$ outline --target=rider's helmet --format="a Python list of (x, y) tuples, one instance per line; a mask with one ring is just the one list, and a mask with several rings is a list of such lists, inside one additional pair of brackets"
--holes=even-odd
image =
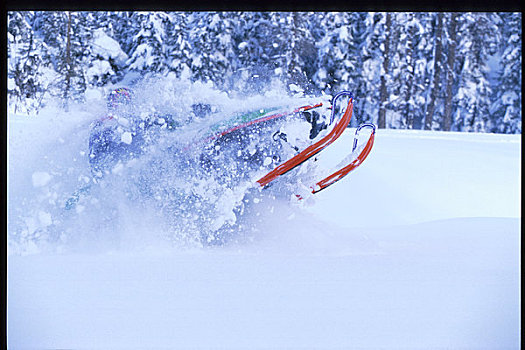
[(130, 88), (122, 87), (112, 90), (107, 97), (107, 106), (110, 111), (115, 111), (124, 107), (128, 107), (132, 104), (133, 100), (133, 92)]

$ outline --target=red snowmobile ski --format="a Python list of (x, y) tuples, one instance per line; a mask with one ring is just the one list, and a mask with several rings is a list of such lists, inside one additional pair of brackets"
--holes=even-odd
[[(299, 166), (316, 155), (340, 137), (349, 124), (353, 113), (353, 96), (351, 92), (343, 91), (334, 96), (330, 107), (331, 115), (327, 127), (332, 129), (318, 140), (304, 149), (300, 150), (296, 149), (296, 154), (292, 157), (279, 163), (270, 171), (256, 181), (260, 186), (265, 187), (269, 186), (272, 182), (282, 175)], [(317, 193), (340, 180), (361, 165), (369, 154), (373, 146), (375, 136), (376, 126), (370, 123), (360, 124), (355, 133), (353, 145), (350, 156), (344, 159), (351, 159), (345, 164), (341, 164), (327, 176), (312, 183), (309, 187), (312, 194)], [(206, 141), (219, 140), (222, 138), (226, 138), (238, 131), (252, 126), (290, 117), (300, 112), (311, 111), (323, 106), (322, 102), (304, 106), (295, 109), (289, 112), (281, 112), (277, 113), (273, 112), (267, 113), (254, 119), (243, 120), (230, 127), (207, 138)], [(343, 96), (349, 97), (349, 101), (345, 111), (340, 118), (336, 121), (335, 114), (335, 103)], [(357, 148), (359, 136), (359, 132), (365, 128), (371, 128), (371, 133), (364, 147), (358, 150), (358, 154), (354, 154)], [(296, 195), (301, 200), (302, 196)]]

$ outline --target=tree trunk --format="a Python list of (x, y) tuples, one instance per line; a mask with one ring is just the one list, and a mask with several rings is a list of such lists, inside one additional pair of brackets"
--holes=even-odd
[(65, 55), (66, 53), (65, 63), (66, 61), (65, 74), (66, 72), (65, 80), (64, 101), (64, 105), (67, 112), (68, 106), (68, 101), (70, 96), (71, 80), (72, 71), (71, 62), (71, 34), (70, 36), (71, 28), (71, 12), (68, 12), (67, 33), (66, 50)]
[(308, 80), (304, 71), (305, 67), (303, 62), (305, 61), (300, 59), (302, 55), (310, 55), (312, 54), (309, 49), (308, 44), (305, 40), (302, 26), (300, 25), (306, 21), (305, 15), (301, 13), (295, 12), (292, 14), (291, 43), (290, 58), (287, 69), (287, 84), (294, 84), (304, 89), (308, 89)]
[(388, 98), (387, 93), (387, 77), (389, 73), (390, 57), (390, 35), (392, 31), (391, 14), (387, 12), (386, 17), (386, 29), (384, 47), (383, 74), (381, 74), (380, 97), (380, 101), (378, 121), (378, 128), (386, 128), (386, 103)]
[(449, 26), (448, 30), (449, 42), (449, 50), (447, 60), (447, 81), (445, 102), (443, 119), (442, 128), (443, 131), (450, 131), (452, 123), (452, 103), (453, 97), (454, 69), (457, 42), (456, 41), (456, 32), (458, 13), (454, 12), (455, 13), (451, 13)]
[(297, 26), (299, 21), (297, 17), (298, 16), (297, 12), (295, 12), (291, 14), (290, 13), (292, 25), (291, 28), (291, 33), (290, 44), (291, 42), (290, 58), (288, 62), (287, 73), (287, 84), (296, 83), (297, 77), (297, 68), (296, 55), (296, 51), (298, 47), (298, 41), (299, 35)]
[(413, 129), (413, 125), (414, 117), (412, 113), (410, 99), (411, 101), (412, 95), (413, 85), (415, 70), (414, 44), (416, 31), (417, 30), (415, 26), (412, 26), (409, 31), (408, 45), (408, 49), (407, 56), (410, 61), (407, 66), (411, 69), (407, 77), (405, 103), (405, 111), (406, 129)]
[(436, 38), (436, 42), (434, 60), (433, 84), (431, 92), (430, 100), (427, 108), (427, 112), (425, 116), (424, 125), (424, 130), (431, 130), (434, 114), (437, 96), (440, 88), (440, 78), (442, 66), (442, 42), (443, 20), (443, 13), (437, 13)]

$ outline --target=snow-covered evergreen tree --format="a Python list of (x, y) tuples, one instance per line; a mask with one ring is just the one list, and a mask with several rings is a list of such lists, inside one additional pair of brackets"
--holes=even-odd
[(233, 78), (232, 85), (235, 91), (246, 93), (250, 93), (259, 92), (270, 85), (271, 81), (278, 76), (282, 77), (286, 70), (286, 52), (288, 45), (283, 35), (279, 35), (279, 26), (285, 22), (285, 19), (280, 17), (280, 14), (265, 12), (241, 12), (239, 18), (234, 34), (234, 52), (236, 52), (237, 69), (234, 73)]
[(288, 43), (286, 59), (285, 66), (285, 78), (283, 79), (288, 87), (293, 92), (312, 91), (312, 76), (315, 71), (316, 55), (316, 50), (314, 40), (309, 28), (309, 21), (313, 14), (304, 12), (293, 12), (282, 15), (285, 19), (283, 29), (280, 31), (283, 35), (282, 43)]
[(432, 83), (430, 87), (430, 91), (427, 97), (427, 103), (425, 116), (423, 125), (425, 130), (430, 130), (434, 129), (441, 124), (441, 115), (439, 112), (442, 108), (442, 100), (441, 98), (445, 79), (443, 75), (445, 63), (443, 52), (444, 32), (444, 13), (437, 13), (435, 17), (434, 32), (434, 49), (432, 57)]
[(363, 61), (363, 68), (361, 77), (364, 91), (366, 92), (366, 96), (357, 100), (356, 111), (360, 115), (364, 121), (377, 123), (379, 110), (379, 89), (381, 82), (381, 78), (383, 70), (383, 57), (385, 33), (385, 25), (386, 15), (383, 13), (367, 13), (365, 22), (367, 29), (366, 38), (362, 50), (361, 57)]
[(317, 88), (329, 94), (332, 94), (332, 89), (335, 79), (335, 71), (337, 64), (334, 60), (336, 55), (334, 47), (337, 47), (338, 39), (338, 35), (337, 30), (343, 25), (341, 17), (339, 13), (330, 12), (328, 13), (319, 13), (315, 24), (317, 28), (323, 28), (316, 30), (318, 38), (316, 43), (317, 49), (317, 69), (313, 78)]
[(128, 57), (122, 50), (117, 41), (107, 35), (103, 27), (93, 30), (93, 36), (90, 42), (91, 52), (90, 58), (86, 63), (87, 69), (86, 74), (88, 81), (91, 86), (101, 87), (110, 84), (115, 84), (122, 78), (127, 67), (126, 64)]
[(416, 40), (414, 58), (414, 80), (411, 104), (411, 114), (409, 117), (408, 128), (413, 129), (422, 129), (424, 126), (424, 118), (426, 113), (427, 101), (430, 90), (432, 74), (434, 46), (434, 37), (433, 28), (435, 13), (415, 13), (415, 19), (419, 25), (419, 31), (416, 35), (415, 42)]
[(189, 31), (188, 27), (189, 13), (183, 12), (173, 12), (168, 13), (170, 20), (168, 30), (168, 36), (166, 40), (166, 58), (169, 69), (178, 77), (185, 76), (185, 77), (190, 76), (191, 72), (190, 71), (190, 55), (192, 48), (189, 39)]
[(494, 132), (513, 133), (521, 133), (522, 129), (521, 87), (522, 77), (521, 67), (522, 67), (522, 13), (500, 13), (502, 19), (501, 24), (502, 33), (501, 50), (501, 67), (497, 81), (497, 86), (494, 90), (494, 102), (491, 108), (491, 112), (494, 122), (490, 131)]
[(294, 71), (301, 68), (296, 67), (297, 57), (295, 57), (295, 62), (293, 62), (294, 58), (293, 49), (295, 44), (294, 37), (294, 18), (292, 13), (278, 12), (269, 12), (268, 22), (260, 22), (259, 28), (261, 25), (265, 34), (259, 35), (258, 40), (259, 45), (261, 45), (263, 61), (260, 63), (274, 71), (271, 76), (275, 77), (281, 81), (287, 83), (289, 75), (293, 73), (297, 77), (301, 76), (301, 71)]
[(397, 38), (397, 45), (392, 56), (391, 91), (389, 106), (390, 110), (389, 127), (414, 129), (416, 120), (421, 120), (424, 115), (425, 107), (425, 98), (423, 94), (426, 90), (427, 70), (427, 61), (430, 56), (431, 49), (429, 29), (425, 24), (429, 21), (429, 14), (423, 13), (396, 13), (395, 28)]
[(169, 68), (165, 44), (170, 18), (166, 12), (136, 12), (131, 15), (131, 20), (139, 29), (137, 33), (133, 37), (131, 50), (129, 55), (130, 57), (127, 63), (129, 70), (139, 72), (143, 75), (147, 75), (150, 73), (159, 73), (161, 74), (169, 72)]
[(491, 103), (491, 94), (492, 90), (489, 81), (489, 70), (487, 56), (496, 44), (494, 34), (498, 32), (498, 29), (492, 18), (495, 14), (479, 13), (466, 13), (461, 16), (460, 25), (458, 32), (460, 34), (458, 51), (461, 58), (459, 87), (457, 95), (458, 107), (455, 114), (455, 123), (458, 130), (470, 132), (485, 132), (491, 129), (491, 124), (489, 110)]
[(52, 67), (57, 74), (57, 78), (48, 85), (47, 90), (51, 96), (60, 98), (66, 108), (70, 100), (75, 100), (79, 101), (83, 99), (83, 94), (86, 88), (85, 69), (85, 58), (89, 56), (90, 27), (86, 20), (86, 13), (74, 12), (36, 12), (33, 27), (35, 31), (46, 44), (49, 49)]
[[(357, 106), (366, 96), (365, 85), (361, 76), (364, 74), (362, 54), (367, 34), (366, 17), (367, 13), (352, 12), (354, 13), (323, 13), (318, 22), (320, 27), (325, 29), (323, 36), (317, 43), (318, 53), (318, 65), (314, 80), (318, 88), (329, 94), (333, 94), (342, 90), (348, 90), (353, 92)], [(364, 121), (363, 115), (359, 112), (359, 108), (356, 108), (355, 118), (352, 119), (352, 124), (360, 123)]]
[(330, 88), (327, 92), (332, 93), (332, 90), (356, 90), (361, 70), (359, 66), (361, 62), (359, 52), (360, 47), (359, 36), (356, 18), (360, 15), (356, 13), (325, 13), (319, 24), (327, 30), (323, 38), (318, 44), (319, 66), (315, 76), (316, 84), (322, 89)]
[(193, 12), (190, 17), (190, 41), (192, 50), (190, 56), (190, 64), (193, 80), (197, 80), (205, 82), (209, 81), (222, 88), (229, 79), (233, 73), (231, 68), (230, 61), (233, 56), (234, 48), (234, 44), (232, 38), (234, 19), (234, 14), (227, 12), (215, 12), (211, 13), (203, 12)]
[(8, 90), (9, 104), (13, 109), (15, 113), (34, 113), (38, 111), (44, 90), (42, 78), (42, 71), (40, 68), (43, 62), (41, 56), (46, 56), (44, 52), (45, 48), (44, 44), (37, 38), (36, 38), (29, 22), (31, 17), (32, 13), (28, 12), (8, 12), (8, 57), (10, 58), (8, 62)]
[[(348, 82), (347, 85), (340, 86), (343, 89), (347, 89), (353, 92), (355, 98), (358, 104), (360, 100), (364, 99), (368, 93), (365, 89), (365, 85), (362, 78), (361, 79), (364, 69), (362, 55), (364, 48), (367, 34), (366, 19), (367, 14), (364, 12), (352, 13), (350, 21), (352, 40), (348, 48), (349, 52), (348, 59), (352, 68), (348, 73), (348, 77), (345, 77)], [(357, 109), (351, 125), (357, 125), (368, 121)], [(340, 76), (337, 72), (335, 76)], [(346, 79), (342, 79), (343, 83)]]
[(84, 58), (89, 55), (87, 45), (89, 35), (83, 14), (76, 12), (61, 12), (47, 11), (45, 12), (35, 12), (32, 21), (32, 27), (36, 38), (44, 43), (43, 47), (42, 64), (40, 69), (44, 71), (42, 75), (46, 81), (43, 85), (46, 93), (51, 97), (59, 97), (65, 107), (70, 100), (82, 100), (86, 85), (83, 63)]
[(379, 92), (379, 99), (378, 103), (379, 107), (377, 122), (378, 128), (386, 128), (387, 123), (386, 120), (386, 111), (388, 107), (390, 86), (391, 78), (390, 72), (391, 68), (391, 56), (395, 49), (395, 45), (394, 42), (397, 41), (396, 34), (393, 29), (395, 28), (395, 22), (391, 13), (386, 13), (385, 18), (385, 23), (383, 35), (381, 38), (380, 51), (382, 54), (382, 59)]
[(67, 12), (66, 17), (66, 26), (65, 47), (62, 48), (62, 55), (57, 64), (57, 71), (62, 78), (57, 85), (62, 91), (61, 96), (66, 109), (70, 100), (79, 101), (84, 100), (84, 95), (87, 85), (85, 74), (85, 60), (91, 56), (89, 42), (91, 39), (91, 29), (86, 17), (90, 15), (89, 13), (73, 12)]
[(132, 50), (134, 46), (134, 42), (133, 39), (140, 30), (140, 24), (133, 21), (137, 19), (137, 16), (133, 16), (133, 12), (127, 11), (117, 11), (113, 12), (108, 12), (107, 15), (108, 24), (105, 26), (103, 21), (101, 26), (109, 30), (105, 33), (110, 37), (117, 41), (124, 52), (128, 57), (132, 54)]
[(452, 112), (454, 100), (454, 93), (456, 77), (455, 72), (456, 58), (457, 38), (458, 12), (453, 12), (446, 14), (446, 23), (445, 30), (447, 34), (445, 42), (446, 51), (446, 84), (444, 100), (444, 106), (443, 117), (441, 123), (441, 130), (450, 132), (452, 124)]
[(407, 128), (407, 107), (412, 91), (414, 76), (413, 62), (414, 42), (415, 31), (417, 30), (417, 23), (414, 19), (415, 17), (413, 13), (395, 13), (394, 16), (391, 38), (391, 71), (390, 75), (391, 79), (389, 83), (391, 90), (388, 105), (388, 126), (392, 128)]

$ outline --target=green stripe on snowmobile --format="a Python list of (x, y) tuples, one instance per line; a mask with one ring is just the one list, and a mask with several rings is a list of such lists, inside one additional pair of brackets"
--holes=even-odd
[(213, 133), (221, 130), (230, 128), (235, 126), (241, 124), (255, 120), (261, 117), (270, 112), (278, 110), (278, 106), (273, 108), (265, 109), (261, 109), (234, 116), (226, 121), (222, 121), (212, 126), (210, 129)]

